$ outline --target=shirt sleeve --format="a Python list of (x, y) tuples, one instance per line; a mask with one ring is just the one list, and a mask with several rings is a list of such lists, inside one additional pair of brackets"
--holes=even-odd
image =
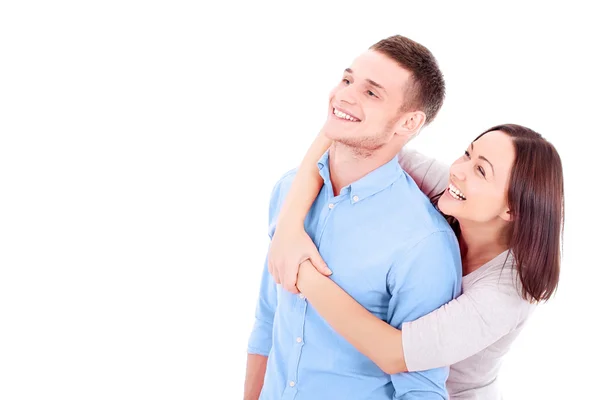
[[(268, 255), (264, 263), (259, 294), (257, 304), (255, 310), (255, 322), (249, 338), (247, 350), (249, 354), (256, 354), (265, 356), (269, 355), (272, 346), (273, 338), (273, 325), (274, 317), (277, 306), (277, 285), (268, 270)], [(269, 221), (268, 234), (271, 239), (274, 233), (277, 218), (285, 190), (283, 183), (285, 179), (292, 172), (288, 172), (279, 181), (275, 186), (271, 194), (269, 213)]]
[(272, 344), (273, 324), (274, 316), (277, 305), (277, 287), (268, 269), (267, 261), (265, 261), (262, 276), (259, 296), (255, 311), (255, 320), (248, 344), (248, 353), (257, 355), (268, 356), (270, 352)]
[[(409, 371), (420, 371), (454, 364), (476, 354), (489, 346), (516, 328), (529, 312), (532, 304), (522, 298), (515, 285), (514, 274), (510, 273), (503, 274), (499, 268), (498, 273), (492, 274), (477, 282), (456, 299), (423, 317), (411, 322), (407, 322), (402, 325), (403, 336), (402, 337), (406, 364)], [(506, 265), (505, 270), (511, 270), (510, 265)]]
[(449, 167), (440, 161), (434, 158), (426, 156), (412, 149), (405, 148), (401, 150), (398, 156), (399, 163), (403, 170), (409, 174), (424, 194), (430, 198), (444, 191), (448, 185), (449, 173)]
[[(418, 242), (407, 252), (403, 252), (388, 274), (388, 289), (391, 295), (388, 311), (387, 322), (394, 327), (400, 328), (402, 322), (414, 320), (432, 311), (449, 302), (459, 294), (461, 278), (461, 269), (459, 248), (455, 235), (450, 231), (444, 230), (432, 233)], [(391, 376), (396, 393), (396, 398), (409, 399), (442, 399), (447, 397), (445, 385), (450, 368), (444, 367), (425, 371), (396, 374)]]

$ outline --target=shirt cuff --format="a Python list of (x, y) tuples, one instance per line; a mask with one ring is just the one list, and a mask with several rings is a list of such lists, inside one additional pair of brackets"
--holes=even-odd
[(251, 333), (248, 345), (248, 354), (255, 354), (264, 356), (268, 356), (270, 352), (272, 345), (272, 331), (273, 329), (272, 324), (256, 319), (255, 322), (254, 327)]

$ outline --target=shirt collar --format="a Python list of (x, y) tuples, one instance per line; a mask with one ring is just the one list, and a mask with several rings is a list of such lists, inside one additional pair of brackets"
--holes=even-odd
[[(395, 181), (399, 178), (403, 171), (399, 164), (397, 157), (393, 157), (390, 161), (364, 176), (341, 190), (340, 193), (341, 194), (348, 190), (350, 191), (350, 197), (353, 204), (371, 196), (390, 186)], [(324, 181), (324, 185), (332, 186), (330, 174), (329, 155), (329, 150), (326, 151), (318, 162), (319, 171)]]

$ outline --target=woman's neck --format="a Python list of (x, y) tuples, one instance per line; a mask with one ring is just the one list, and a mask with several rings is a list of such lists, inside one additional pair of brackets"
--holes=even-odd
[(467, 223), (460, 223), (460, 231), (459, 242), (464, 276), (476, 270), (509, 248), (509, 243), (506, 223), (503, 221), (496, 223), (490, 223), (488, 222), (484, 224), (471, 222)]

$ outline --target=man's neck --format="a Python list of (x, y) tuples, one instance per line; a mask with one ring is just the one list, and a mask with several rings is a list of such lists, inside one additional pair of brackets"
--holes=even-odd
[(459, 240), (464, 276), (474, 271), (509, 248), (509, 242), (506, 223), (498, 218), (497, 223), (482, 223), (470, 222), (460, 223), (460, 236)]
[(335, 196), (339, 195), (342, 188), (360, 179), (388, 162), (394, 157), (397, 152), (392, 152), (384, 147), (377, 150), (371, 151), (367, 154), (362, 154), (355, 149), (335, 141), (329, 150), (329, 164), (330, 176), (334, 194)]

